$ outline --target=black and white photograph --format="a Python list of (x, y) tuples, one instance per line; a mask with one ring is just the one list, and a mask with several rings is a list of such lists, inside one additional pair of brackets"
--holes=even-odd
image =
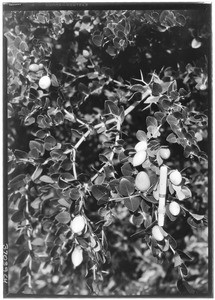
[(3, 200), (3, 298), (38, 298), (101, 297), (200, 298), (213, 298), (213, 265), (212, 144), (212, 4), (208, 3), (133, 2), (57, 2), (2, 3), (3, 17)]

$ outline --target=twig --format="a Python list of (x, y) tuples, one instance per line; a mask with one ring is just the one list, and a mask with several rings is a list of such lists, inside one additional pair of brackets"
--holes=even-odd
[(77, 179), (76, 163), (76, 150), (77, 149), (73, 148), (73, 157), (72, 161), (73, 171), (74, 178)]

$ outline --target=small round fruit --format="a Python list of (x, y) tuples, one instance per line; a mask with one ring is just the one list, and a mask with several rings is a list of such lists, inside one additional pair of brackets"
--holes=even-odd
[(163, 159), (168, 159), (170, 156), (170, 149), (168, 148), (161, 148), (159, 151), (160, 157)]
[(135, 180), (135, 185), (137, 189), (143, 192), (149, 189), (150, 185), (150, 181), (149, 177), (147, 173), (143, 171), (142, 171), (138, 173)]
[(42, 89), (48, 89), (51, 85), (51, 80), (49, 76), (43, 76), (39, 81), (39, 87)]
[(76, 246), (71, 255), (71, 259), (74, 266), (74, 268), (75, 268), (81, 264), (83, 260), (83, 251), (80, 246)]
[(176, 185), (180, 185), (181, 181), (182, 181), (182, 177), (180, 172), (177, 170), (175, 170), (171, 172), (169, 176), (169, 178), (172, 184)]
[(78, 233), (82, 232), (83, 228), (84, 229), (86, 222), (85, 224), (85, 219), (80, 215), (76, 216), (71, 222), (70, 227), (74, 233)]
[(39, 71), (39, 65), (35, 64), (31, 64), (29, 67), (29, 71), (35, 72)]
[(39, 65), (39, 69), (41, 70), (45, 67), (44, 66), (41, 62)]
[(164, 237), (161, 230), (160, 226), (156, 225), (152, 228), (152, 235), (157, 241), (161, 241), (165, 238)]
[(170, 203), (169, 208), (170, 213), (174, 216), (178, 216), (180, 212), (180, 205), (176, 202), (174, 201)]
[(145, 160), (147, 155), (145, 150), (142, 150), (138, 152), (134, 155), (133, 160), (133, 166), (135, 167), (141, 165)]
[(135, 150), (138, 152), (142, 150), (147, 150), (147, 142), (145, 141), (142, 141), (138, 142), (135, 146)]
[(91, 55), (90, 54), (88, 50), (83, 50), (83, 52), (82, 53), (85, 58), (87, 58)]

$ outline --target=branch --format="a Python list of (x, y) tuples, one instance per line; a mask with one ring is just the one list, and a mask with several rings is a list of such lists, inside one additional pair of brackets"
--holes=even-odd
[(76, 163), (76, 150), (77, 149), (73, 148), (73, 157), (72, 161), (73, 171), (74, 178), (77, 179)]
[[(109, 161), (112, 161), (114, 156), (114, 148), (113, 151), (112, 151), (108, 162), (106, 162), (104, 166), (100, 168), (100, 169), (91, 179), (92, 182), (98, 177), (101, 172), (103, 172), (104, 168), (109, 164)], [(117, 145), (117, 141), (119, 140), (120, 136), (120, 132), (121, 126), (120, 119), (118, 119), (117, 124), (117, 128), (118, 132), (115, 138), (115, 145)]]

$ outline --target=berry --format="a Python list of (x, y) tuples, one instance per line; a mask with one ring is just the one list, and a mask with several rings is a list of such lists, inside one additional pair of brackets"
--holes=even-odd
[(86, 223), (85, 224), (85, 219), (80, 215), (76, 216), (71, 222), (70, 227), (74, 233), (80, 233), (82, 232), (84, 228)]
[(182, 181), (182, 177), (180, 172), (177, 170), (175, 170), (171, 172), (169, 176), (169, 178), (172, 184), (176, 185), (180, 185), (181, 181)]
[(39, 65), (35, 64), (31, 64), (29, 67), (29, 71), (35, 72), (39, 71)]
[(135, 146), (135, 150), (138, 152), (142, 150), (147, 150), (147, 142), (145, 141), (142, 141), (138, 142)]
[(44, 66), (41, 62), (39, 65), (39, 69), (41, 70), (45, 67)]
[(169, 148), (161, 148), (159, 151), (160, 157), (163, 159), (168, 159), (170, 156), (170, 152)]
[(180, 205), (176, 202), (174, 201), (170, 203), (169, 208), (170, 213), (174, 216), (175, 216), (179, 215), (180, 211)]
[(165, 238), (164, 237), (161, 230), (160, 226), (156, 225), (152, 228), (152, 235), (157, 241), (161, 241)]
[(49, 76), (43, 76), (39, 81), (39, 87), (42, 89), (48, 89), (51, 85), (51, 80)]
[(83, 260), (83, 251), (80, 246), (76, 246), (71, 255), (71, 259), (74, 266), (74, 268), (75, 268), (81, 264)]
[(143, 192), (144, 191), (148, 190), (150, 186), (150, 181), (149, 177), (147, 173), (143, 171), (142, 171), (138, 173), (135, 180), (135, 185), (137, 189)]
[(82, 53), (85, 58), (87, 58), (91, 55), (90, 54), (88, 50), (83, 50), (83, 52)]
[(145, 150), (142, 150), (138, 152), (134, 155), (133, 160), (133, 166), (135, 167), (141, 165), (145, 160), (147, 155)]

